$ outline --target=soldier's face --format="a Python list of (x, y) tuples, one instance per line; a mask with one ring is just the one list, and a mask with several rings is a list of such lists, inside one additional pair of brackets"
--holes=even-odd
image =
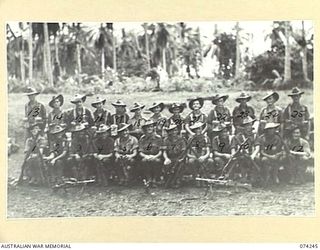
[(103, 103), (98, 103), (95, 105), (97, 109), (101, 109), (103, 105), (101, 104)]
[(247, 133), (251, 133), (252, 131), (252, 125), (250, 124), (246, 124), (245, 126), (245, 130)]
[(299, 128), (298, 128), (294, 130), (292, 134), (292, 138), (295, 140), (299, 139), (301, 135), (300, 130)]
[(246, 105), (247, 101), (246, 99), (240, 99), (240, 105)]
[(146, 129), (146, 133), (149, 134), (153, 133), (154, 129), (154, 127), (152, 126), (147, 126)]
[(178, 115), (180, 111), (180, 109), (178, 108), (173, 108), (172, 112), (173, 112), (174, 115)]
[(31, 134), (34, 136), (36, 136), (40, 130), (38, 126), (36, 126), (31, 130)]
[(121, 137), (127, 138), (129, 135), (129, 131), (130, 130), (126, 129), (124, 130), (123, 130), (121, 135), (123, 136)]
[(270, 105), (274, 104), (274, 98), (275, 97), (271, 96), (267, 98), (266, 101), (268, 105)]
[(141, 109), (140, 108), (135, 110), (135, 115), (138, 116), (141, 114)]
[(57, 133), (56, 136), (57, 139), (61, 139), (63, 137), (63, 133)]
[(28, 96), (29, 100), (29, 101), (34, 102), (36, 99), (36, 95), (30, 95)]
[(156, 114), (159, 114), (161, 110), (160, 106), (155, 106), (157, 107), (153, 108), (153, 112)]
[(224, 101), (223, 98), (219, 98), (221, 99), (218, 99), (217, 104), (217, 106), (222, 107), (224, 105)]
[(228, 130), (227, 129), (223, 129), (221, 132), (221, 137), (224, 138), (228, 137)]
[(77, 109), (78, 108), (82, 108), (83, 106), (83, 105), (82, 101), (79, 101), (75, 103)]
[(270, 129), (266, 129), (265, 134), (266, 132), (266, 135), (270, 136), (274, 134), (275, 134), (275, 128), (268, 128)]
[(125, 112), (125, 107), (121, 106), (117, 106), (119, 107), (116, 107), (116, 113), (121, 114)]
[(290, 97), (292, 98), (292, 99), (294, 103), (298, 103), (300, 101), (301, 95), (295, 95)]
[(194, 131), (196, 135), (200, 135), (202, 131), (202, 128), (201, 127), (194, 130)]
[(199, 101), (197, 100), (195, 101), (194, 101), (192, 106), (194, 110), (199, 110), (201, 106)]
[(55, 99), (55, 101), (53, 103), (53, 107), (55, 108), (59, 108), (61, 105), (61, 103), (59, 99)]

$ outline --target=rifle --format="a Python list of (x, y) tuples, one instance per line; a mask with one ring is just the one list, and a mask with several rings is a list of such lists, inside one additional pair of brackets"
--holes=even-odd
[(78, 186), (84, 184), (82, 185), (87, 185), (88, 183), (92, 183), (96, 181), (94, 179), (86, 180), (79, 180), (73, 178), (69, 178), (71, 179), (67, 180), (60, 184), (57, 184), (51, 188), (55, 191), (62, 188), (66, 191), (67, 188)]
[(203, 181), (205, 182), (212, 187), (212, 186), (216, 186), (233, 187), (241, 187), (247, 189), (248, 191), (252, 191), (252, 187), (251, 184), (245, 183), (239, 183), (232, 180), (219, 180), (215, 179), (201, 178), (196, 178), (197, 181)]

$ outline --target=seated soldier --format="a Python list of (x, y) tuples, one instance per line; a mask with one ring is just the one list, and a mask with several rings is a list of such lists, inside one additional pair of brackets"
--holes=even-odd
[[(199, 177), (206, 177), (208, 176), (207, 172), (208, 164), (210, 153), (210, 140), (206, 135), (202, 134), (203, 128), (206, 124), (201, 122), (197, 122), (190, 126), (190, 130), (195, 134), (188, 140), (188, 144), (191, 143), (191, 145), (187, 155), (188, 157), (188, 166), (192, 172), (194, 178)], [(197, 182), (196, 182), (197, 186), (201, 183)]]
[(49, 165), (50, 176), (52, 177), (51, 182), (54, 185), (63, 183), (64, 169), (64, 168), (66, 164), (66, 160), (68, 151), (68, 147), (67, 142), (65, 136), (65, 132), (66, 128), (62, 126), (64, 124), (60, 125), (55, 125), (49, 132), (51, 136), (51, 139), (49, 143), (49, 147), (50, 151), (48, 156), (42, 158), (47, 161), (50, 166)]
[(276, 131), (280, 124), (276, 123), (267, 123), (264, 129), (264, 134), (260, 136), (257, 140), (255, 144), (258, 148), (260, 153), (261, 169), (263, 180), (263, 186), (266, 187), (269, 185), (270, 179), (273, 184), (279, 184), (279, 180), (278, 176), (280, 165), (281, 167), (283, 163), (284, 155), (283, 142), (279, 135)]
[(130, 112), (134, 112), (134, 116), (133, 117), (129, 119), (128, 124), (131, 124), (130, 134), (134, 136), (138, 139), (142, 136), (143, 133), (142, 128), (146, 121), (146, 119), (142, 117), (141, 112), (145, 105), (142, 105), (138, 103), (134, 103), (133, 107), (130, 110)]
[(237, 101), (236, 102), (240, 103), (239, 106), (236, 106), (233, 111), (232, 114), (233, 120), (233, 124), (235, 128), (235, 134), (237, 134), (241, 128), (241, 125), (243, 121), (243, 119), (249, 116), (254, 119), (255, 119), (255, 113), (253, 108), (247, 104), (251, 99), (252, 97), (249, 95), (243, 92), (235, 99)]
[(138, 149), (138, 142), (137, 138), (129, 134), (129, 130), (130, 124), (120, 123), (118, 130), (119, 137), (115, 141), (114, 147), (115, 155), (115, 159), (117, 176), (119, 179), (119, 185), (128, 185), (129, 182), (132, 175), (133, 169), (135, 166), (135, 159), (137, 155)]
[(142, 168), (143, 178), (154, 187), (160, 180), (160, 176), (162, 172), (162, 165), (161, 161), (162, 151), (162, 140), (161, 136), (155, 133), (155, 122), (149, 119), (142, 127), (144, 133), (139, 141), (139, 154), (141, 158), (140, 167)]
[(92, 158), (86, 156), (90, 155), (90, 146), (89, 137), (87, 132), (87, 128), (84, 123), (80, 123), (72, 126), (70, 130), (72, 133), (72, 137), (71, 146), (69, 151), (68, 162), (68, 166), (66, 170), (69, 176), (72, 171), (71, 175), (78, 180), (83, 180), (88, 178), (89, 170), (93, 171), (90, 167), (93, 166)]
[(163, 130), (166, 125), (167, 119), (166, 117), (161, 114), (164, 108), (164, 103), (154, 102), (152, 105), (149, 109), (153, 114), (149, 119), (155, 122), (156, 123), (155, 127), (156, 126), (155, 130), (158, 135), (163, 136)]
[(290, 175), (290, 179), (289, 184), (301, 184), (305, 182), (305, 174), (307, 167), (308, 162), (311, 157), (310, 145), (306, 140), (302, 138), (300, 128), (296, 126), (292, 126), (291, 131), (288, 138), (285, 142), (286, 146), (289, 151), (289, 157), (290, 157), (287, 161), (286, 167)]
[(204, 103), (204, 102), (203, 98), (197, 97), (199, 98), (194, 98), (190, 100), (188, 105), (189, 107), (192, 111), (193, 112), (189, 113), (185, 119), (185, 128), (188, 134), (188, 136), (192, 136), (196, 134), (189, 128), (195, 123), (198, 122), (200, 122), (206, 125), (204, 126), (203, 127), (202, 134), (205, 134), (207, 130), (207, 115), (201, 112), (201, 108), (203, 107)]
[(224, 167), (228, 161), (231, 157), (231, 141), (233, 137), (233, 136), (229, 135), (229, 132), (226, 125), (223, 123), (221, 123), (212, 130), (213, 132), (218, 134), (212, 140), (212, 146), (213, 158), (215, 167), (214, 171), (216, 175), (218, 175), (222, 174), (222, 171)]
[(283, 131), (283, 112), (281, 107), (275, 105), (275, 104), (279, 99), (279, 94), (276, 92), (271, 92), (262, 98), (267, 104), (267, 106), (263, 108), (260, 114), (260, 121), (259, 125), (258, 132), (259, 135), (263, 133), (264, 126), (268, 123), (272, 122), (275, 123), (280, 123), (279, 130), (280, 135), (282, 135)]
[(46, 141), (44, 137), (43, 137), (41, 133), (41, 129), (43, 125), (42, 123), (34, 123), (29, 126), (31, 136), (26, 139), (25, 146), (25, 151), (24, 149), (25, 155), (26, 166), (24, 174), (29, 178), (29, 185), (37, 185), (44, 184), (45, 181), (43, 161), (43, 150), (46, 145)]
[(106, 109), (104, 107), (106, 100), (98, 96), (95, 101), (91, 103), (92, 107), (96, 108), (95, 109), (94, 113), (93, 111), (93, 115), (94, 125), (99, 128), (100, 124), (110, 125), (111, 123), (111, 113)]
[(235, 172), (231, 174), (231, 178), (235, 178), (234, 173), (238, 173), (241, 175), (240, 182), (249, 182), (253, 183), (257, 180), (257, 176), (259, 169), (255, 161), (254, 161), (258, 153), (258, 148), (254, 148), (255, 139), (255, 135), (253, 132), (253, 123), (256, 121), (249, 116), (244, 119), (241, 128), (240, 132), (233, 137), (231, 143), (231, 153), (235, 158), (235, 163), (238, 167)]
[[(166, 129), (168, 136), (164, 139), (163, 150), (165, 173), (165, 181), (168, 181), (167, 180), (172, 173), (173, 175), (173, 171), (177, 171), (177, 164), (182, 164), (185, 159), (186, 152), (186, 143), (185, 139), (181, 136), (179, 134), (179, 128), (177, 124), (170, 124)], [(181, 171), (176, 178), (173, 183), (169, 184), (174, 187), (179, 187), (181, 182), (181, 177), (183, 173), (183, 171)]]
[(309, 120), (310, 116), (307, 106), (300, 104), (301, 95), (305, 93), (299, 90), (301, 89), (294, 87), (289, 95), (292, 99), (292, 103), (287, 106), (283, 114), (284, 124), (284, 137), (287, 138), (291, 126), (294, 125), (299, 127), (301, 132), (301, 136), (307, 140), (309, 140), (310, 124)]
[(96, 132), (96, 137), (93, 143), (94, 145), (94, 154), (97, 176), (97, 182), (102, 185), (107, 185), (112, 173), (113, 169), (112, 167), (113, 163), (114, 139), (110, 136), (109, 131), (110, 133), (110, 127), (104, 124), (100, 124)]
[(208, 135), (210, 138), (214, 136), (212, 132), (212, 129), (220, 123), (222, 122), (226, 125), (229, 132), (230, 134), (232, 131), (231, 120), (231, 116), (230, 112), (228, 108), (224, 106), (225, 101), (228, 99), (228, 95), (222, 95), (218, 94), (213, 98), (212, 103), (217, 106), (215, 106), (209, 113), (207, 122), (208, 124)]

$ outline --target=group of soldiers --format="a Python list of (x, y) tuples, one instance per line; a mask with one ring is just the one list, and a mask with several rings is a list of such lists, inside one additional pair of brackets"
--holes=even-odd
[[(26, 94), (30, 100), (25, 106), (26, 135), (25, 156), (21, 176), (31, 185), (40, 185), (47, 181), (53, 186), (60, 185), (68, 178), (80, 180), (94, 179), (97, 184), (107, 185), (111, 182), (120, 185), (131, 185), (136, 182), (155, 186), (178, 187), (188, 181), (198, 186), (202, 185), (198, 178), (219, 179), (230, 179), (259, 186), (277, 185), (281, 180), (291, 184), (299, 184), (304, 182), (304, 175), (311, 156), (309, 141), (310, 131), (310, 116), (307, 106), (301, 104), (300, 100), (303, 92), (295, 86), (288, 95), (293, 99), (284, 110), (276, 105), (280, 95), (273, 90), (261, 99), (267, 103), (257, 120), (255, 109), (248, 104), (252, 97), (243, 91), (236, 99), (239, 104), (231, 113), (225, 105), (229, 95), (218, 94), (207, 99), (199, 97), (189, 99), (187, 104), (178, 102), (167, 104), (160, 102), (153, 103), (148, 109), (153, 115), (147, 119), (142, 116), (145, 106), (137, 102), (128, 110), (134, 114), (130, 117), (127, 112), (127, 105), (121, 100), (112, 103), (116, 111), (112, 115), (105, 107), (106, 99), (98, 96), (92, 104), (93, 112), (84, 106), (88, 96), (77, 94), (72, 98), (73, 109), (66, 111), (62, 109), (64, 102), (63, 95), (53, 96), (48, 105), (52, 110), (47, 114), (45, 106), (36, 100), (40, 93), (33, 88), (29, 88)], [(210, 100), (214, 106), (208, 115), (201, 111), (205, 100)], [(190, 112), (185, 118), (181, 115), (188, 105)], [(162, 112), (166, 108), (172, 114), (168, 119)], [(279, 171), (285, 172), (286, 179), (280, 179)], [(252, 129), (257, 122), (257, 129)]]

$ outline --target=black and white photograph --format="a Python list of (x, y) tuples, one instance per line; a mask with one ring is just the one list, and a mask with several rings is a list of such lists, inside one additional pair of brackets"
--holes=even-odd
[(7, 151), (7, 219), (27, 218), (141, 216), (315, 216), (314, 145), (314, 34), (313, 22), (308, 20), (262, 21), (239, 21), (177, 22), (10, 22), (6, 23), (7, 108), (8, 126)]

